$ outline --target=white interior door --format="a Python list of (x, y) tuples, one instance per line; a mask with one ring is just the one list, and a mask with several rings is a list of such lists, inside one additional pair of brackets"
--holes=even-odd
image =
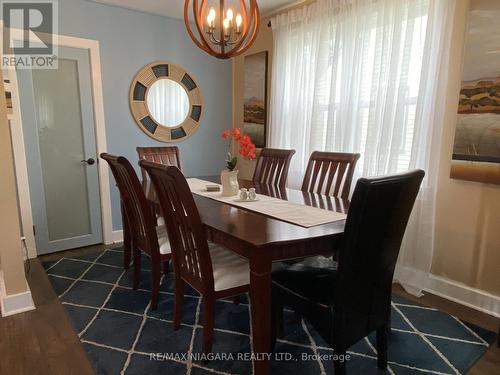
[(102, 232), (96, 143), (89, 53), (87, 49), (59, 47), (59, 69), (21, 70), (17, 72), (28, 173), (37, 253), (42, 254), (100, 243), (102, 243)]

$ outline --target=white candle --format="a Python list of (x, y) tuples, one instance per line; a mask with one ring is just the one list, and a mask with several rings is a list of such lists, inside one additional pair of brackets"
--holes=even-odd
[(207, 18), (207, 19), (209, 26), (209, 27), (214, 28), (215, 26), (216, 13), (214, 7), (210, 8)]
[(237, 32), (241, 32), (242, 18), (241, 14), (238, 14), (236, 17), (235, 22), (236, 20), (236, 27), (237, 25), (236, 30)]

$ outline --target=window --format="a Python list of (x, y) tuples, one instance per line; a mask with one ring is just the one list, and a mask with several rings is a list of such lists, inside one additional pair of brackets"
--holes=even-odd
[(411, 159), (423, 58), (426, 42), (429, 0), (361, 1), (342, 9), (332, 8), (331, 2), (320, 2), (310, 7), (310, 11), (277, 17), (274, 33), (275, 43), (273, 74), (272, 119), (271, 141), (274, 146), (297, 149), (297, 157), (293, 160), (291, 182), (297, 186), (311, 151), (318, 150), (362, 153), (356, 174), (366, 176), (400, 172), (409, 169)]

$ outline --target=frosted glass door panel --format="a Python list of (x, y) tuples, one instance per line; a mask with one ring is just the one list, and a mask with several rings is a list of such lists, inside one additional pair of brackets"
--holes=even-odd
[(46, 209), (48, 232), (50, 241), (79, 236), (91, 233), (90, 213), (87, 187), (86, 166), (82, 161), (85, 157), (82, 127), (82, 120), (78, 79), (78, 69), (77, 60), (59, 59), (59, 70), (33, 70), (33, 82), (35, 105), (38, 121), (38, 133)]

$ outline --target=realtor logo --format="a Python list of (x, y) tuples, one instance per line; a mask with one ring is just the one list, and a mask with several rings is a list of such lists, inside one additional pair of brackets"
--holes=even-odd
[(4, 22), (4, 26), (2, 40), (2, 57), (1, 62), (3, 68), (33, 69), (46, 68), (57, 68), (57, 42), (55, 38), (57, 35), (57, 0), (2, 0), (1, 4), (2, 18)]

